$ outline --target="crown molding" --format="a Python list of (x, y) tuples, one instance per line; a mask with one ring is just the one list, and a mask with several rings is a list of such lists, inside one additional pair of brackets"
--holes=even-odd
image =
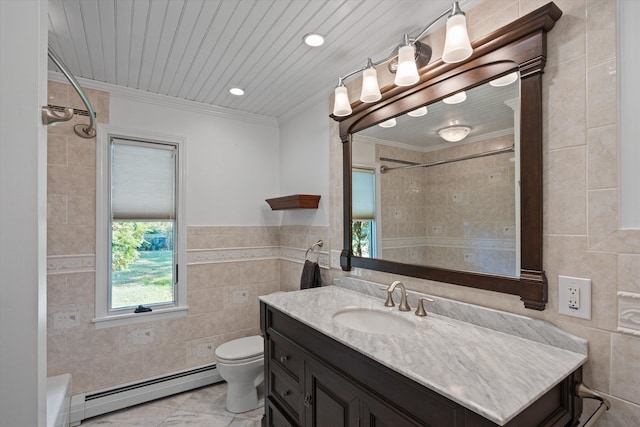
[[(274, 117), (249, 113), (213, 105), (184, 99), (111, 84), (83, 78), (76, 77), (80, 85), (87, 88), (109, 92), (111, 96), (161, 106), (223, 118), (277, 128), (279, 127), (278, 120)], [(52, 71), (48, 71), (48, 80), (65, 83), (69, 83), (64, 75), (58, 72)]]

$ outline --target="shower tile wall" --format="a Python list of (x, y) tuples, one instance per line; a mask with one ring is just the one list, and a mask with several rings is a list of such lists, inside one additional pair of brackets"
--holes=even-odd
[[(614, 407), (598, 421), (598, 427), (640, 426), (640, 373), (638, 358), (640, 348), (639, 325), (635, 322), (636, 336), (619, 331), (620, 320), (640, 311), (639, 249), (640, 233), (634, 230), (617, 230), (618, 147), (617, 130), (616, 60), (617, 2), (613, 0), (553, 0), (564, 13), (548, 35), (547, 63), (543, 79), (544, 216), (543, 221), (544, 266), (549, 283), (549, 302), (545, 311), (525, 310), (518, 297), (355, 268), (350, 274), (384, 283), (402, 279), (412, 289), (548, 320), (569, 332), (589, 340), (589, 360), (585, 366), (585, 383), (608, 396)], [(483, 0), (467, 11), (470, 39), (475, 40), (549, 2), (545, 0)], [(558, 315), (558, 274), (592, 279), (592, 321)], [(331, 130), (330, 153), (332, 194), (339, 195), (341, 187), (342, 148), (335, 123)], [(341, 248), (342, 199), (337, 197), (332, 200), (331, 219), (334, 249)], [(444, 35), (439, 32), (432, 35), (433, 58), (440, 58)], [(378, 71), (382, 86), (392, 83), (393, 77), (382, 66)], [(360, 86), (358, 81), (347, 84), (351, 99), (358, 99)], [(637, 297), (625, 299), (631, 306), (623, 307), (624, 296), (619, 296), (618, 291)], [(588, 416), (596, 407), (589, 401), (584, 407)], [(345, 274), (337, 270), (331, 270), (333, 277)]]
[[(73, 394), (89, 392), (175, 371), (213, 363), (215, 347), (231, 339), (259, 333), (259, 315), (258, 296), (280, 290), (281, 272), (284, 279), (282, 289), (298, 288), (305, 250), (317, 239), (326, 238), (327, 227), (304, 227), (236, 226), (188, 226), (187, 234), (188, 316), (179, 318), (98, 329), (92, 323), (95, 311), (95, 139), (83, 139), (73, 134), (73, 124), (87, 123), (88, 117), (76, 116), (72, 122), (57, 124), (48, 128), (49, 149), (48, 158), (48, 376), (67, 372), (73, 374)], [(85, 109), (70, 85), (49, 81), (49, 104)], [(109, 93), (95, 90), (85, 90), (96, 111), (99, 123), (109, 123)], [(287, 248), (287, 257), (281, 257), (280, 239)]]
[[(515, 241), (514, 178), (514, 164), (510, 159), (514, 153), (506, 153), (498, 155), (431, 167), (392, 171), (381, 176), (381, 195), (383, 208), (381, 213), (383, 258), (409, 263), (426, 263), (433, 266), (499, 274), (514, 275), (515, 253), (513, 249)], [(424, 153), (378, 144), (376, 158), (384, 157), (426, 163), (457, 158), (507, 147), (513, 145), (513, 134)]]

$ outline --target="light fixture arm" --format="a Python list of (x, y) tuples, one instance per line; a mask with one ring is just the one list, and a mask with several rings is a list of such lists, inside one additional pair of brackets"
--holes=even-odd
[(452, 16), (456, 10), (461, 11), (456, 0), (453, 5), (453, 6), (445, 11), (424, 28), (420, 34), (414, 39), (409, 39), (413, 42), (417, 41), (421, 39), (426, 36), (426, 35), (432, 28), (439, 21), (446, 16)]
[[(404, 44), (413, 44), (421, 39), (443, 18), (459, 13), (463, 13), (460, 8), (457, 1), (455, 1), (452, 6), (442, 13), (423, 29), (417, 37), (414, 38), (404, 34)], [(352, 71), (340, 77), (338, 85), (343, 85), (345, 80), (363, 71), (371, 66), (377, 67), (379, 65), (384, 64), (392, 60), (398, 56), (396, 49), (395, 51), (385, 58), (377, 61), (372, 61), (369, 58), (370, 64)]]
[[(390, 72), (395, 72), (394, 85), (399, 86), (410, 86), (416, 84), (420, 79), (418, 68), (419, 59), (422, 58), (424, 65), (429, 62), (431, 55), (431, 47), (426, 44), (424, 52), (419, 51), (422, 45), (419, 41), (443, 18), (447, 16), (445, 43), (441, 60), (446, 63), (456, 63), (464, 60), (471, 56), (473, 50), (468, 39), (465, 14), (460, 8), (458, 1), (454, 1), (452, 6), (438, 16), (422, 30), (416, 38), (412, 38), (405, 34), (401, 45), (387, 57), (381, 60), (374, 62), (369, 58), (366, 65), (339, 77), (337, 86), (334, 91), (334, 116), (343, 117), (352, 114), (348, 93), (344, 85), (345, 80), (355, 75), (362, 73), (366, 74), (366, 83), (363, 75), (363, 85), (360, 100), (365, 103), (377, 102), (381, 97), (379, 86), (376, 75), (375, 67), (385, 63), (389, 63)], [(397, 57), (397, 66), (391, 67), (392, 63)]]

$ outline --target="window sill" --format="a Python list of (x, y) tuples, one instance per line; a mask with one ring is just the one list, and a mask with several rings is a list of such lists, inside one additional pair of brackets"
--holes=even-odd
[(133, 324), (142, 322), (153, 321), (186, 316), (188, 313), (188, 306), (184, 306), (182, 307), (177, 307), (161, 309), (158, 309), (151, 312), (139, 313), (131, 313), (112, 315), (107, 317), (95, 318), (91, 320), (95, 325), (96, 329)]

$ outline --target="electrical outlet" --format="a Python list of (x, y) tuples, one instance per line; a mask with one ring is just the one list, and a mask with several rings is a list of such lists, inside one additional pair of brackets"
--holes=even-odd
[(567, 290), (568, 292), (568, 305), (569, 309), (574, 310), (579, 310), (580, 308), (580, 288), (575, 286), (568, 286)]
[(558, 308), (560, 314), (591, 320), (591, 283), (590, 279), (579, 278), (566, 276), (559, 276), (558, 284), (559, 292)]

